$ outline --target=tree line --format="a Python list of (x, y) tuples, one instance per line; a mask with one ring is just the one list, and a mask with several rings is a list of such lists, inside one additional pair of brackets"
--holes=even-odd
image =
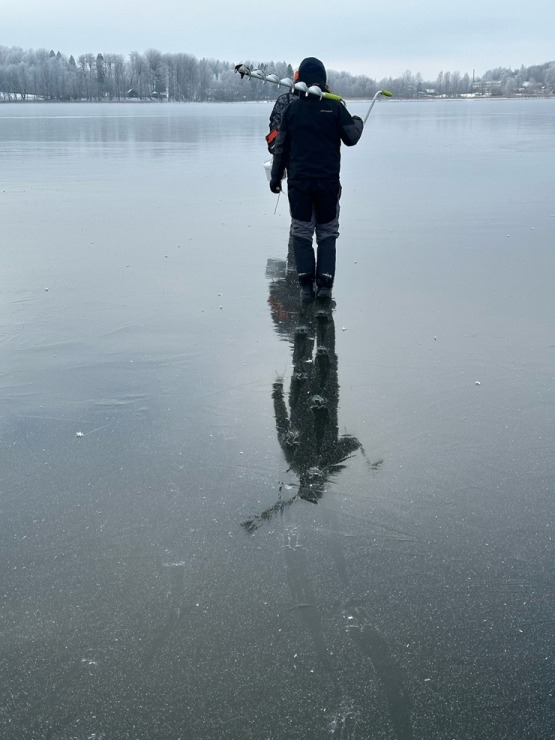
[[(128, 56), (110, 53), (89, 53), (68, 57), (59, 51), (42, 49), (34, 50), (0, 46), (0, 101), (21, 100), (84, 101), (121, 100), (132, 98), (183, 101), (225, 101), (262, 100), (275, 97), (279, 90), (270, 84), (264, 85), (256, 81), (242, 80), (234, 71), (234, 63), (211, 59), (199, 59), (187, 53), (164, 53), (152, 48), (142, 53), (133, 50)], [(329, 70), (328, 77), (330, 89), (348, 99), (372, 97), (378, 89), (385, 88), (402, 98), (416, 98), (424, 96), (445, 96), (454, 97), (471, 94), (508, 95), (523, 94), (552, 94), (555, 90), (555, 61), (516, 70), (501, 68), (490, 70), (477, 80), (459, 72), (440, 72), (435, 80), (424, 80), (421, 74), (408, 71), (400, 77), (375, 80), (370, 77)], [(287, 62), (257, 62), (241, 60), (253, 68), (262, 68), (267, 73), (276, 73), (280, 78), (293, 77), (293, 67)]]

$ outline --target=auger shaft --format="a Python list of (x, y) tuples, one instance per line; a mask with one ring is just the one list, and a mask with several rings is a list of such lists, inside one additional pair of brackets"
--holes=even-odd
[(247, 77), (260, 80), (263, 82), (269, 82), (288, 89), (291, 92), (300, 92), (306, 95), (311, 94), (318, 97), (343, 102), (341, 96), (331, 93), (323, 91), (316, 85), (309, 87), (303, 81), (295, 82), (288, 78), (279, 79), (278, 75), (272, 74), (266, 75), (262, 70), (258, 69), (252, 70), (246, 65), (242, 64), (235, 65), (235, 71), (243, 77)]
[[(306, 95), (311, 94), (316, 96), (322, 98), (344, 102), (341, 96), (321, 90), (317, 85), (309, 87), (303, 81), (294, 82), (289, 78), (280, 79), (276, 74), (267, 74), (259, 69), (251, 70), (246, 64), (239, 64), (235, 66), (235, 72), (241, 75), (241, 78), (246, 77), (272, 83), (282, 87), (286, 88), (291, 92), (298, 92)], [(363, 121), (365, 124), (376, 101), (379, 96), (392, 97), (392, 93), (385, 89), (381, 89), (374, 95), (368, 111)]]

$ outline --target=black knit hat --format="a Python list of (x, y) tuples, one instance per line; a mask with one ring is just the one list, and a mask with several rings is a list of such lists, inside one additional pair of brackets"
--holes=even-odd
[(299, 73), (298, 80), (304, 82), (309, 86), (316, 84), (322, 89), (326, 88), (327, 76), (326, 70), (322, 62), (318, 59), (313, 57), (304, 58), (299, 67)]

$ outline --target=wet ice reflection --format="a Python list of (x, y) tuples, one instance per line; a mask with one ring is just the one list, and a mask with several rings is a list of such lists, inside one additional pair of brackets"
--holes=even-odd
[(292, 363), (288, 395), (284, 389), (284, 378), (275, 379), (272, 394), (277, 438), (289, 467), (298, 480), (297, 492), (291, 497), (280, 486), (278, 502), (245, 521), (243, 525), (248, 531), (252, 531), (298, 499), (317, 504), (326, 487), (341, 470), (349, 457), (362, 447), (361, 442), (351, 435), (339, 433), (338, 411), (339, 397), (338, 360), (335, 347), (335, 325), (331, 301), (319, 301), (299, 307), (299, 292), (295, 269), (290, 254), (287, 261), (271, 260), (267, 268), (267, 276), (271, 277), (269, 303), (276, 331), (287, 338), (291, 347)]

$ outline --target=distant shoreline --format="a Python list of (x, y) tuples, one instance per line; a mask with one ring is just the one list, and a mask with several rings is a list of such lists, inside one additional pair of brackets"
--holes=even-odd
[[(258, 104), (270, 104), (276, 101), (273, 97), (266, 100), (204, 101), (159, 100), (150, 98), (138, 99), (86, 100), (47, 100), (38, 98), (30, 99), (7, 99), (0, 96), (0, 104), (15, 104), (19, 105), (32, 104), (58, 105), (63, 104), (90, 105), (90, 104), (101, 105), (119, 104), (124, 105), (187, 105), (210, 104), (223, 104), (228, 105), (249, 103)], [(466, 95), (450, 96), (446, 95), (411, 97), (395, 97), (389, 100), (385, 104), (392, 102), (416, 102), (420, 103), (439, 102), (462, 102), (480, 100), (501, 100), (505, 101), (514, 100), (530, 100), (535, 99), (542, 100), (555, 99), (555, 95), (548, 94), (538, 95), (513, 95), (509, 96), (473, 95)], [(366, 97), (349, 97), (346, 102), (369, 102), (372, 98)]]

